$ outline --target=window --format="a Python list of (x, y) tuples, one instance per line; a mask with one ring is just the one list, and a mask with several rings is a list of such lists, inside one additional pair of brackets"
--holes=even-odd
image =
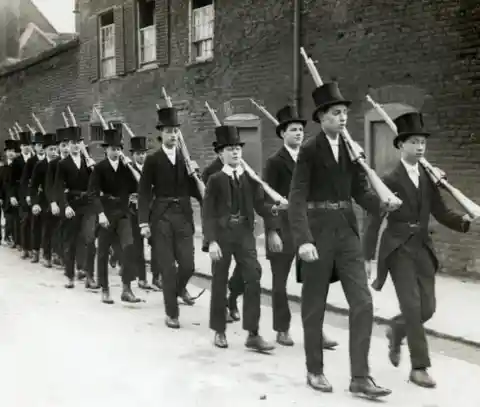
[(99, 39), (100, 43), (101, 77), (106, 78), (111, 77), (116, 75), (115, 41), (115, 32), (114, 15), (113, 10), (100, 16), (100, 35)]
[(155, 17), (154, 19), (155, 11), (155, 0), (137, 0), (138, 10), (138, 20), (139, 24), (138, 29), (138, 44), (140, 65), (150, 63), (156, 60), (156, 40)]
[[(98, 142), (103, 142), (103, 138), (104, 134), (102, 125), (99, 123), (94, 123), (90, 125), (90, 141), (91, 143)], [(106, 124), (110, 125), (108, 126), (113, 125), (114, 128), (122, 130), (123, 126), (122, 127), (122, 123), (114, 122), (109, 122)]]
[(214, 17), (214, 9), (213, 0), (191, 0), (192, 10), (192, 37), (192, 61), (204, 61), (213, 58)]

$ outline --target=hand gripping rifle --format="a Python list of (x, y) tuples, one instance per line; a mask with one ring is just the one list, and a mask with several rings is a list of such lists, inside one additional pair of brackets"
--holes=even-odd
[[(288, 200), (282, 196), (265, 182), (261, 178), (248, 164), (245, 160), (241, 159), (241, 164), (244, 169), (253, 180), (256, 181), (277, 205), (279, 204), (288, 205)], [(222, 126), (221, 122), (218, 118), (214, 110), (210, 106), (207, 102), (204, 103), (217, 127)]]
[[(179, 144), (179, 148), (183, 157), (185, 161), (186, 166), (188, 175), (193, 178), (196, 184), (201, 197), (203, 198), (205, 194), (205, 185), (198, 173), (196, 167), (191, 159), (189, 152), (182, 134), (181, 130), (179, 128), (178, 136)], [(162, 87), (162, 91), (167, 107), (173, 107), (172, 100), (168, 95), (164, 87)], [(157, 110), (159, 107), (157, 104)]]
[[(472, 219), (477, 219), (480, 215), (480, 206), (479, 206), (467, 197), (459, 190), (451, 185), (447, 180), (444, 174), (435, 167), (430, 164), (425, 158), (421, 158), (419, 161), (430, 177), (433, 183), (449, 192), (450, 194)], [(398, 134), (397, 128), (395, 124), (385, 111), (382, 106), (377, 103), (367, 94), (366, 99), (381, 116), (385, 121), (386, 123), (395, 134)]]
[[(353, 140), (347, 129), (344, 129), (341, 133), (341, 135), (349, 152), (352, 162), (357, 163), (362, 167), (366, 174), (374, 191), (375, 191), (383, 204), (387, 204), (388, 203), (400, 206), (402, 202), (383, 182), (373, 169), (365, 162), (365, 154), (361, 146)], [(311, 74), (317, 87), (324, 85), (321, 78), (312, 59), (308, 57), (303, 47), (299, 49)]]

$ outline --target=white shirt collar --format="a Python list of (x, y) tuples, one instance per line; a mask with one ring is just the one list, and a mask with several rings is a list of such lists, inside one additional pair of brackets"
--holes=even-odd
[(336, 138), (334, 139), (326, 135), (325, 136), (328, 141), (330, 144), (331, 145), (338, 146), (339, 144), (339, 137), (341, 137), (337, 134)]
[(7, 159), (7, 164), (10, 165), (11, 164), (13, 160), (9, 159)]
[(170, 149), (166, 148), (162, 143), (162, 148), (172, 165), (175, 165), (176, 161), (176, 149), (175, 147)]
[(71, 157), (74, 162), (79, 169), (81, 166), (81, 156), (79, 155), (71, 155)]
[(294, 161), (296, 162), (298, 157), (299, 152), (298, 148), (297, 150), (295, 150), (285, 144), (284, 145), (284, 146), (291, 156)]
[(140, 170), (141, 171), (143, 171), (143, 167), (144, 165), (143, 164), (135, 163), (136, 165)]
[(401, 161), (405, 168), (407, 172), (412, 172), (418, 175), (420, 174), (419, 169), (418, 163), (416, 163), (413, 165), (407, 162), (402, 158)]
[(25, 161), (27, 161), (32, 156), (31, 153), (27, 154), (23, 154), (22, 152), (22, 155)]
[(229, 177), (234, 178), (234, 176), (233, 171), (235, 170), (237, 174), (237, 177), (239, 177), (243, 174), (244, 170), (245, 169), (241, 166), (239, 166), (235, 169), (229, 165), (225, 164), (223, 165), (222, 171), (229, 176)]
[(40, 161), (45, 159), (46, 158), (46, 154), (42, 155), (37, 154), (38, 160), (40, 160)]
[(109, 158), (107, 158), (110, 163), (110, 164), (114, 170), (115, 171), (117, 171), (119, 164), (119, 160), (114, 161)]

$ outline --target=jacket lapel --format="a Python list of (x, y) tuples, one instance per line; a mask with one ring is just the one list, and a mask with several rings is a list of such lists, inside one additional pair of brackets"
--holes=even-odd
[(408, 203), (414, 212), (418, 211), (419, 195), (419, 191), (413, 183), (408, 174), (403, 164), (400, 161), (397, 167), (397, 172), (399, 179), (399, 185), (403, 188), (405, 192), (408, 197)]
[[(338, 196), (341, 196), (342, 190), (341, 192), (342, 185), (336, 179), (336, 174), (340, 167), (333, 154), (333, 152), (327, 139), (325, 133), (321, 132), (317, 137), (318, 162), (325, 167), (332, 173), (326, 177), (331, 184), (332, 188), (337, 192)], [(342, 153), (339, 150), (339, 160)]]
[(280, 150), (278, 155), (282, 160), (290, 173), (294, 173), (293, 172), (295, 166), (295, 162), (286, 148), (283, 146)]

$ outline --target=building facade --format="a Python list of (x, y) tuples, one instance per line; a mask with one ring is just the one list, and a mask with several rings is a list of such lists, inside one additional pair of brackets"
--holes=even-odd
[[(393, 135), (364, 99), (367, 92), (394, 117), (413, 108), (424, 111), (427, 129), (432, 132), (428, 155), (430, 161), (447, 172), (450, 182), (476, 202), (480, 202), (479, 174), (480, 152), (480, 94), (479, 7), (472, 1), (439, 1), (307, 0), (77, 0), (76, 5), (78, 38), (0, 71), (0, 95), (4, 96), (0, 112), (3, 133), (15, 121), (29, 123), (32, 110), (51, 129), (63, 125), (61, 112), (69, 104), (91, 141), (94, 155), (101, 156), (99, 121), (91, 109), (95, 105), (109, 122), (127, 122), (135, 133), (155, 138), (156, 105), (164, 105), (162, 86), (181, 111), (182, 129), (191, 154), (202, 166), (211, 159), (214, 124), (205, 108), (205, 101), (209, 102), (223, 122), (239, 125), (245, 142), (245, 157), (252, 167), (260, 172), (266, 159), (281, 145), (272, 125), (249, 101), (252, 97), (273, 113), (287, 103), (295, 103), (306, 119), (311, 119), (313, 82), (298, 52), (298, 45), (302, 45), (315, 61), (324, 81), (338, 80), (344, 95), (354, 101), (349, 120), (349, 131), (364, 147), (370, 164), (381, 174), (390, 168), (397, 154), (392, 145)], [(463, 236), (449, 231), (433, 222), (432, 228), (444, 270), (480, 276), (478, 232)], [(306, 133), (313, 134), (319, 129), (310, 122)]]

